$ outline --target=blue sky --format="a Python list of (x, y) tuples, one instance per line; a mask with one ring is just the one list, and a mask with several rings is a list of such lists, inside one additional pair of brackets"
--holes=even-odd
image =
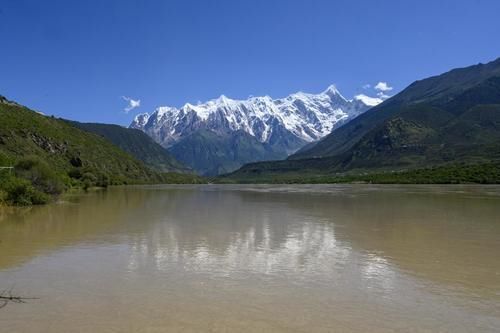
[[(384, 81), (394, 88), (392, 94), (416, 80), (451, 69), (500, 58), (500, 0), (413, 1), (255, 0), (124, 0), (90, 1), (54, 0), (50, 1), (0, 0), (0, 94), (45, 113), (77, 120), (128, 124), (136, 113), (151, 111), (159, 105), (181, 106), (186, 102), (194, 103), (217, 97), (222, 94), (234, 98), (262, 95), (281, 97), (296, 91), (319, 92), (334, 83), (347, 98), (359, 93), (375, 95), (374, 89), (363, 89), (364, 85)], [(140, 106), (124, 113), (127, 104), (122, 95), (141, 101)]]

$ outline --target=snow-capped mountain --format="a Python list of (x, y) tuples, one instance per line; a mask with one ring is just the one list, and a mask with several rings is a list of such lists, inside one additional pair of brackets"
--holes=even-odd
[[(241, 130), (256, 138), (259, 142), (266, 143), (281, 140), (277, 135), (281, 136), (285, 133), (290, 134), (305, 143), (316, 141), (328, 134), (335, 128), (359, 115), (370, 108), (373, 104), (358, 96), (351, 100), (345, 99), (333, 85), (320, 94), (311, 94), (299, 92), (284, 98), (273, 100), (270, 96), (258, 97), (252, 97), (246, 100), (234, 100), (223, 96), (205, 103), (195, 105), (187, 103), (181, 108), (165, 106), (158, 107), (151, 115), (147, 113), (137, 115), (129, 127), (142, 130), (166, 148), (170, 147), (184, 138), (201, 129), (209, 130), (222, 133), (232, 132)], [(296, 149), (301, 147), (292, 147)]]
[(235, 100), (222, 96), (217, 99), (195, 105), (189, 103), (180, 108), (164, 106), (158, 108), (151, 114), (146, 113), (137, 115), (129, 127), (142, 130), (163, 146), (180, 161), (203, 175), (214, 175), (230, 172), (249, 162), (283, 159), (309, 143), (319, 140), (341, 125), (361, 114), (377, 103), (377, 99), (362, 95), (357, 96), (351, 100), (345, 99), (333, 85), (320, 94), (296, 93), (282, 99), (273, 99), (269, 96), (259, 97), (252, 97), (246, 100)]

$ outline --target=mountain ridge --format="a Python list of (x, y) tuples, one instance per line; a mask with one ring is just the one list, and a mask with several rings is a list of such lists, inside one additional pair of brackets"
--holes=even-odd
[(334, 131), (318, 143), (291, 156), (286, 161), (253, 163), (245, 166), (228, 177), (235, 179), (245, 179), (249, 177), (256, 179), (285, 179), (289, 176), (298, 177), (302, 175), (314, 176), (319, 175), (332, 177), (344, 173), (393, 172), (461, 163), (487, 165), (500, 162), (500, 58), (491, 62), (452, 70), (442, 74), (414, 82), (401, 92)]
[[(371, 106), (362, 101), (366, 98), (358, 96), (350, 100), (347, 99), (332, 85), (318, 95), (300, 92), (292, 94), (284, 98), (274, 99), (268, 96), (250, 98), (246, 100), (233, 100), (223, 95), (216, 99), (196, 105), (188, 103), (179, 108), (165, 106), (157, 108), (153, 114), (144, 113), (137, 115), (129, 127), (142, 130), (163, 146), (179, 160), (202, 174), (211, 174), (217, 169), (229, 172), (248, 162), (258, 161), (273, 158), (284, 158), (310, 143), (320, 139), (342, 124), (346, 123), (368, 110)], [(211, 155), (204, 152), (205, 160), (201, 161), (199, 157), (184, 151), (202, 151), (203, 147), (210, 147)], [(204, 145), (200, 137), (213, 141)], [(233, 143), (239, 140), (245, 140), (245, 144), (237, 145)], [(216, 135), (204, 135), (209, 130)], [(201, 136), (194, 135), (200, 131), (205, 131)], [(243, 131), (247, 135), (236, 134)], [(227, 159), (233, 155), (234, 160)]]
[[(325, 137), (316, 144), (307, 150), (303, 150), (296, 154), (291, 155), (288, 159), (299, 159), (323, 157), (337, 155), (347, 150), (365, 134), (377, 125), (390, 118), (393, 114), (398, 112), (403, 104), (407, 106), (414, 104), (422, 103), (417, 98), (421, 99), (426, 98), (426, 103), (438, 101), (436, 107), (440, 107), (446, 103), (450, 103), (449, 98), (454, 98), (469, 88), (487, 80), (492, 77), (500, 76), (500, 58), (484, 64), (478, 64), (466, 67), (453, 69), (444, 73), (420, 80), (415, 81), (399, 93), (386, 100), (382, 103), (372, 108), (369, 113), (365, 113), (346, 126), (342, 126), (335, 131)], [(446, 92), (446, 98), (442, 98)]]
[(251, 97), (245, 100), (235, 100), (222, 95), (218, 98), (196, 105), (189, 103), (180, 108), (165, 106), (158, 107), (152, 114), (146, 113), (137, 115), (129, 127), (143, 130), (164, 147), (168, 148), (184, 137), (201, 128), (217, 131), (230, 131), (243, 130), (264, 143), (271, 140), (274, 128), (280, 126), (305, 142), (312, 142), (330, 133), (332, 129), (368, 110), (371, 106), (364, 103), (361, 97), (356, 97), (350, 100), (341, 95), (335, 86), (331, 85), (324, 91), (318, 94), (313, 94), (301, 92), (294, 93), (284, 98), (273, 99), (269, 96), (257, 97)]
[(163, 148), (142, 131), (136, 129), (132, 129), (113, 124), (93, 123), (85, 123), (67, 120), (70, 124), (85, 131), (93, 133), (103, 137), (150, 167), (160, 172), (173, 172), (188, 173), (193, 171), (180, 163)]

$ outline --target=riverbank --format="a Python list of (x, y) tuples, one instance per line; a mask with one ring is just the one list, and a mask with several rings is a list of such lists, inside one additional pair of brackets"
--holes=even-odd
[(374, 184), (500, 184), (500, 165), (492, 163), (486, 164), (462, 165), (458, 164), (439, 166), (422, 169), (376, 172), (361, 171), (357, 173), (339, 174), (315, 174), (314, 171), (298, 172), (278, 170), (269, 170), (265, 173), (254, 173), (251, 169), (245, 168), (230, 174), (214, 178), (205, 178), (192, 174), (165, 173), (159, 174), (155, 179), (147, 180), (122, 179), (113, 181), (103, 175), (95, 176), (91, 171), (68, 172), (68, 174), (57, 174), (53, 171), (42, 161), (32, 158), (20, 160), (12, 172), (0, 174), (0, 205), (7, 206), (11, 205), (24, 206), (44, 204), (54, 201), (65, 193), (75, 193), (84, 192), (94, 189), (104, 189), (111, 185), (140, 185), (163, 184), (202, 184), (206, 183), (225, 184), (355, 184), (359, 183)]
[(46, 204), (55, 200), (65, 193), (84, 192), (94, 189), (104, 189), (111, 185), (125, 185), (154, 184), (158, 183), (167, 184), (200, 184), (206, 181), (202, 178), (193, 174), (163, 173), (155, 173), (154, 177), (138, 179), (123, 177), (117, 178), (108, 176), (105, 172), (95, 172), (94, 168), (80, 169), (75, 168), (67, 172), (56, 172), (47, 162), (35, 157), (30, 157), (19, 160), (15, 165), (11, 171), (0, 173), (0, 205), (7, 206), (25, 206)]
[(348, 173), (322, 173), (315, 170), (284, 170), (280, 169), (254, 170), (250, 165), (230, 174), (219, 177), (212, 181), (216, 183), (243, 184), (332, 184), (359, 183), (382, 184), (500, 184), (500, 164), (496, 163), (479, 163), (477, 164), (456, 164), (409, 170), (383, 171), (376, 171), (362, 170), (356, 172), (352, 171)]

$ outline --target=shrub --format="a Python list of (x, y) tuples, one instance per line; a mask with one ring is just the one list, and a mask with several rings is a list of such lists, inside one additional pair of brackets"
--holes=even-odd
[(74, 179), (81, 179), (83, 175), (82, 170), (78, 168), (73, 168), (75, 169), (71, 169), (68, 173), (69, 177), (73, 178)]
[(41, 192), (35, 189), (28, 180), (12, 177), (7, 182), (3, 184), (5, 193), (6, 191), (5, 201), (12, 204), (21, 205), (31, 205), (44, 204), (48, 202), (50, 198), (47, 194)]
[(31, 201), (33, 205), (39, 205), (48, 203), (51, 199), (51, 198), (48, 194), (35, 190), (33, 191), (31, 195)]
[(64, 184), (60, 176), (55, 173), (48, 165), (47, 163), (35, 157), (30, 157), (20, 160), (15, 166), (15, 174), (19, 177), (29, 180), (31, 183), (38, 191), (52, 195), (60, 194), (64, 189)]
[(0, 205), (6, 203), (7, 201), (7, 193), (4, 189), (0, 188)]
[(97, 180), (97, 178), (93, 173), (89, 172), (85, 172), (82, 176), (81, 179), (83, 186), (84, 190), (88, 190), (88, 189), (96, 184)]
[(96, 185), (100, 187), (107, 188), (110, 184), (110, 178), (107, 174), (101, 173), (99, 173), (97, 177)]

